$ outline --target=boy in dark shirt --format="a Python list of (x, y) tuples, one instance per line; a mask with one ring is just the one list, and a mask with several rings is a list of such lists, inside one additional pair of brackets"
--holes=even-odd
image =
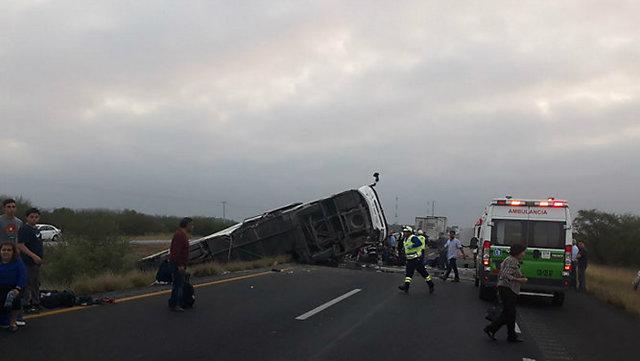
[(39, 210), (35, 208), (31, 208), (26, 213), (26, 223), (19, 229), (18, 236), (18, 247), (20, 250), (22, 259), (27, 269), (27, 278), (28, 280), (25, 294), (25, 298), (27, 306), (27, 312), (34, 313), (40, 311), (40, 268), (42, 261), (44, 250), (41, 235), (36, 226), (40, 218), (40, 214)]

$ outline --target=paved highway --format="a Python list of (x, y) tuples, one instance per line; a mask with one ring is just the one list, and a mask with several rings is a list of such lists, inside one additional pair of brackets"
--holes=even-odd
[(519, 308), (518, 325), (526, 342), (519, 345), (505, 342), (506, 330), (501, 330), (498, 341), (490, 341), (481, 331), (486, 322), (483, 318), (487, 304), (477, 299), (476, 290), (469, 278), (458, 284), (436, 280), (436, 294), (429, 296), (425, 285), (416, 276), (412, 291), (407, 295), (396, 290), (403, 278), (403, 274), (318, 267), (293, 266), (289, 272), (269, 272), (253, 277), (213, 284), (197, 289), (196, 308), (183, 313), (168, 312), (165, 295), (152, 296), (112, 305), (100, 306), (30, 319), (27, 327), (14, 334), (3, 332), (0, 336), (2, 360), (260, 360), (421, 360), (638, 360), (639, 320), (587, 296), (569, 294), (564, 307), (554, 307), (538, 300), (524, 299)]

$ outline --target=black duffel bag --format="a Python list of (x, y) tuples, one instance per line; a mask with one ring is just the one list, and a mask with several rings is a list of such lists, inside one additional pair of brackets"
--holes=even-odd
[(192, 284), (190, 282), (190, 275), (187, 273), (185, 276), (185, 281), (184, 281), (182, 298), (181, 305), (182, 308), (192, 308), (195, 302), (195, 297), (194, 288)]
[(162, 283), (171, 283), (172, 281), (172, 274), (173, 270), (172, 266), (168, 260), (164, 260), (160, 265), (156, 274), (156, 281)]
[(53, 309), (51, 308), (72, 307), (76, 305), (76, 295), (71, 291), (42, 290), (40, 293), (40, 302), (43, 307)]

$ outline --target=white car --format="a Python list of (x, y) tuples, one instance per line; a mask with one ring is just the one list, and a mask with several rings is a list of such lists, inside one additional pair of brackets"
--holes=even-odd
[(42, 240), (46, 242), (51, 241), (56, 242), (62, 240), (62, 230), (57, 228), (54, 226), (46, 224), (37, 224), (36, 227), (40, 232)]

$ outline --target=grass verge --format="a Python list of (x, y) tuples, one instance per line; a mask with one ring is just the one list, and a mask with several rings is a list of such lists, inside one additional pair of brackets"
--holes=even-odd
[(633, 289), (632, 283), (637, 274), (637, 270), (627, 268), (599, 265), (590, 264), (587, 270), (587, 290), (596, 297), (608, 303), (622, 308), (630, 312), (640, 316), (640, 292)]
[[(135, 270), (120, 274), (109, 272), (100, 274), (94, 277), (82, 276), (75, 280), (67, 287), (61, 288), (69, 288), (77, 294), (83, 295), (125, 290), (139, 288), (147, 286), (154, 282), (155, 275), (155, 271), (141, 271)], [(194, 277), (200, 277), (217, 275), (221, 275), (229, 272), (233, 272), (270, 267), (291, 261), (289, 256), (277, 256), (275, 257), (269, 257), (247, 262), (213, 263), (205, 263), (189, 267), (188, 271)]]

